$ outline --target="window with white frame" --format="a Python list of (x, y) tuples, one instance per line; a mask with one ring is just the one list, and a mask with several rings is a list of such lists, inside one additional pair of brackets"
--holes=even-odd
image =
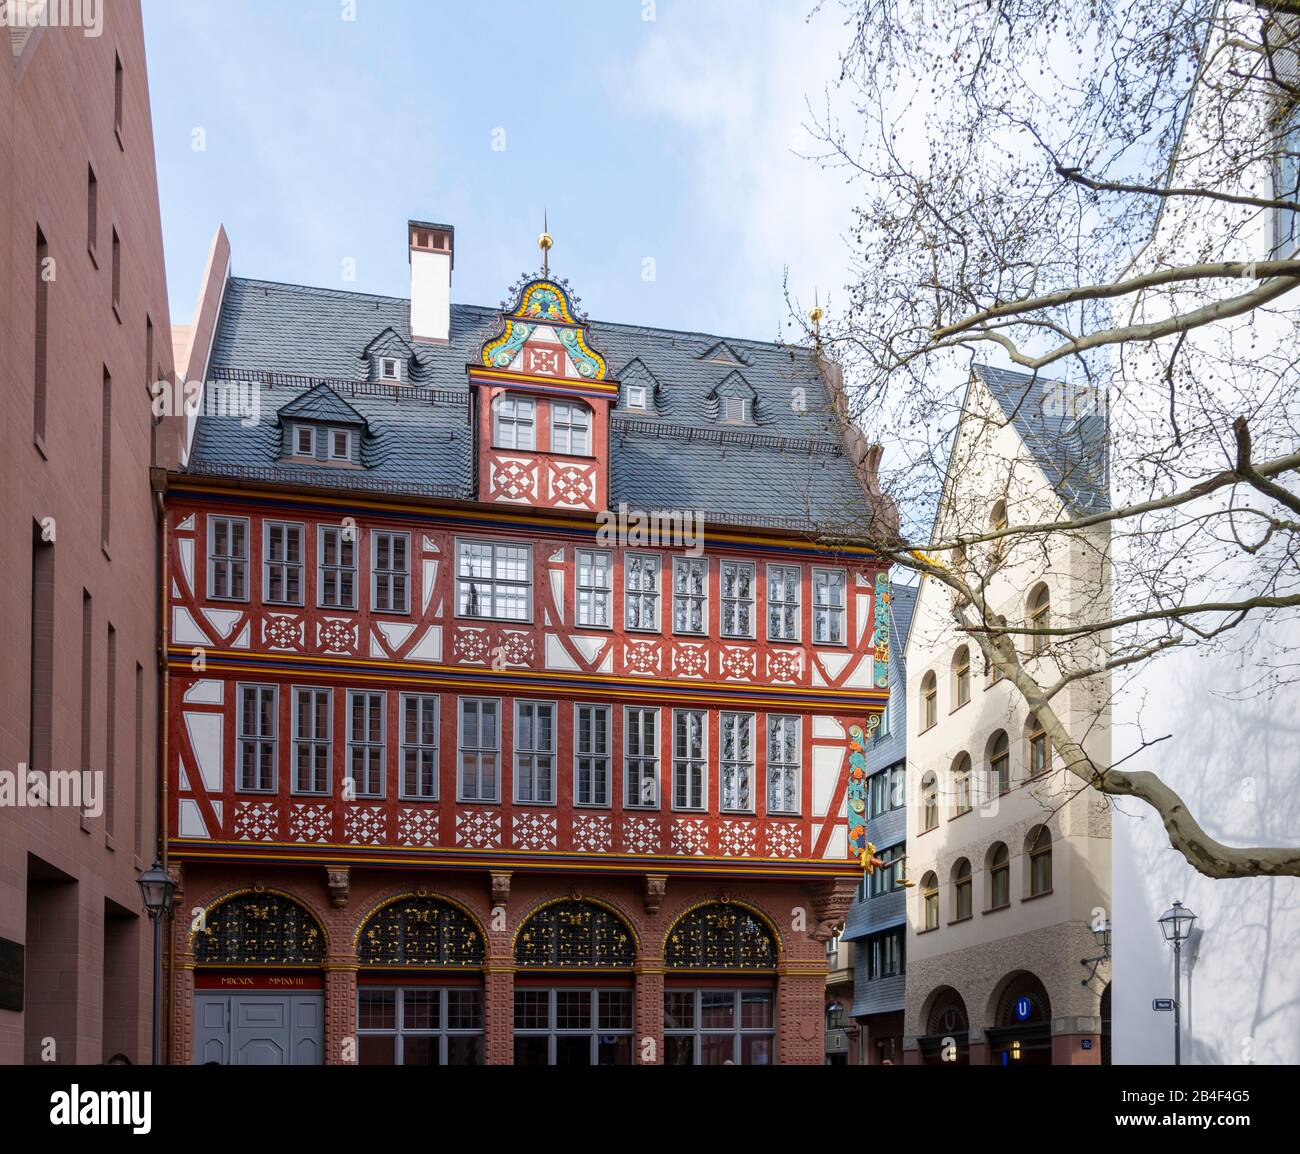
[(330, 789), (331, 713), (332, 693), (328, 688), (294, 688), (294, 751), (293, 792), (300, 794), (328, 794)]
[(531, 584), (531, 546), (477, 541), (457, 541), (457, 611), (459, 616), (524, 621), (530, 620)]
[(752, 785), (755, 766), (754, 731), (755, 715), (751, 713), (739, 713), (723, 712), (720, 717), (720, 805), (723, 810), (752, 813), (753, 807)]
[(438, 796), (439, 746), (439, 698), (433, 695), (413, 694), (401, 694), (401, 721), (400, 739), (401, 769), (399, 792), (402, 799), (419, 800), (436, 800)]
[(373, 532), (371, 538), (371, 575), (372, 611), (405, 614), (409, 612), (410, 575), (410, 541), (407, 533)]
[(534, 450), (536, 445), (535, 434), (535, 405), (533, 399), (504, 395), (496, 398), (493, 404), (493, 447), (514, 450)]
[(706, 558), (675, 557), (673, 565), (674, 580), (673, 599), (673, 630), (678, 633), (703, 634), (707, 632), (707, 602), (708, 562)]
[(799, 640), (799, 622), (801, 571), (799, 566), (769, 565), (767, 569), (767, 606), (768, 636), (769, 640), (794, 641)]
[(578, 549), (576, 553), (576, 621), (579, 626), (608, 628), (612, 625), (610, 608), (612, 599), (612, 555), (607, 551)]
[(704, 711), (676, 710), (674, 714), (673, 809), (703, 809), (705, 805), (707, 731), (707, 715)]
[(661, 580), (661, 557), (652, 554), (628, 553), (624, 556), (625, 611), (625, 627), (629, 629), (658, 631), (660, 627), (659, 612)]
[(721, 397), (720, 415), (722, 421), (732, 423), (747, 423), (751, 420), (752, 402), (749, 397)]
[(303, 568), (303, 525), (268, 520), (264, 527), (264, 598), (267, 602), (296, 605), (302, 604), (303, 596), (302, 572)]
[(579, 806), (607, 807), (610, 803), (610, 786), (611, 764), (610, 750), (611, 732), (611, 708), (606, 705), (576, 704), (574, 718), (574, 801)]
[(354, 797), (376, 798), (384, 796), (385, 734), (384, 710), (385, 696), (382, 692), (348, 691), (348, 771), (353, 783)]
[(321, 608), (356, 609), (356, 570), (355, 529), (338, 526), (321, 526), (319, 531), (318, 554), (318, 603)]
[(720, 567), (721, 632), (723, 636), (746, 638), (753, 636), (754, 591), (755, 568), (752, 563), (745, 562), (723, 561)]
[(554, 803), (555, 757), (555, 704), (545, 702), (517, 701), (515, 708), (514, 749), (515, 802), (549, 804)]
[(351, 459), (352, 439), (352, 432), (348, 430), (330, 430), (329, 435), (329, 456), (331, 460), (341, 460), (346, 461)]
[(499, 766), (500, 748), (499, 701), (494, 699), (461, 698), (459, 702), (458, 772), (458, 794), (461, 801), (495, 802), (499, 800)]
[(210, 517), (208, 524), (208, 596), (216, 599), (247, 600), (248, 537), (249, 523), (246, 518)]
[(379, 357), (379, 375), (381, 380), (401, 382), (401, 359), (393, 357)]
[(629, 385), (627, 388), (627, 403), (629, 408), (634, 409), (645, 409), (647, 395), (645, 386), (641, 385)]
[(769, 813), (796, 814), (799, 810), (799, 787), (801, 772), (800, 718), (796, 715), (769, 715), (767, 719), (768, 740), (767, 759), (767, 809)]
[(276, 786), (278, 718), (278, 691), (276, 685), (239, 685), (239, 709), (238, 790), (245, 792), (273, 792)]
[(625, 806), (629, 808), (659, 808), (659, 779), (658, 710), (653, 708), (629, 708), (625, 710), (624, 722), (625, 738)]
[(591, 451), (591, 424), (592, 416), (590, 408), (581, 403), (556, 401), (551, 403), (551, 451), (558, 454), (579, 455), (589, 455)]
[(845, 640), (846, 575), (843, 570), (813, 569), (813, 623), (815, 643), (843, 644)]
[(315, 457), (315, 428), (307, 425), (298, 425), (293, 428), (294, 455), (302, 457)]

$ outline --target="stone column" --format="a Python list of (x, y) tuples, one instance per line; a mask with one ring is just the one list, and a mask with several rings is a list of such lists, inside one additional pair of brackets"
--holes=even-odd
[(513, 1065), (514, 975), (513, 961), (503, 958), (493, 957), (486, 963), (484, 975), (485, 1036), (485, 1063), (489, 1065)]
[(325, 996), (324, 1000), (325, 1036), (324, 1065), (350, 1065), (359, 1063), (358, 1041), (356, 1027), (357, 999), (357, 967), (355, 957), (350, 953), (346, 955), (331, 955), (325, 964)]
[[(190, 1065), (194, 1060), (193, 1050), (194, 994), (194, 959), (188, 948), (182, 950), (178, 942), (171, 978), (169, 1006), (171, 1015), (170, 1031), (164, 1029), (164, 1045), (170, 1044), (170, 1052), (165, 1061), (174, 1065)], [(188, 946), (188, 925), (183, 936)]]
[(665, 1062), (664, 1043), (664, 973), (662, 959), (647, 958), (639, 962), (635, 969), (634, 1030), (633, 1064), (661, 1065)]
[(814, 970), (805, 963), (801, 965), (782, 964), (778, 969), (777, 1012), (777, 1043), (778, 1061), (784, 1065), (824, 1065), (824, 1021), (825, 969)]

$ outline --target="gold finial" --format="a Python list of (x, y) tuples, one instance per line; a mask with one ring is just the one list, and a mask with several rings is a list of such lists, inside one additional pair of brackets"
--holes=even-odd
[(542, 252), (543, 262), (542, 272), (544, 276), (548, 275), (548, 260), (549, 250), (553, 247), (554, 243), (553, 237), (549, 234), (548, 227), (547, 213), (544, 209), (544, 225), (542, 233), (539, 235), (537, 243)]
[(809, 312), (809, 318), (813, 326), (815, 339), (820, 339), (820, 324), (824, 316), (824, 312), (819, 303), (817, 291), (815, 288), (815, 301), (813, 309)]

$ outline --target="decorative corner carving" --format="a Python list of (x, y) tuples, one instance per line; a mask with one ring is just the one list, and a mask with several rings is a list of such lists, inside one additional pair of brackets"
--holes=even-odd
[(349, 898), (350, 890), (350, 867), (339, 867), (337, 868), (327, 868), (327, 882), (332, 905), (338, 908), (346, 907)]
[(501, 872), (493, 871), (490, 875), (491, 893), (491, 904), (493, 908), (500, 907), (507, 907), (510, 895), (512, 872)]
[(855, 895), (857, 884), (852, 878), (841, 878), (814, 886), (811, 891), (814, 920), (807, 932), (812, 940), (822, 943), (829, 941), (844, 922)]
[(647, 915), (656, 915), (659, 911), (666, 893), (667, 875), (647, 874), (645, 878), (644, 899), (644, 908)]

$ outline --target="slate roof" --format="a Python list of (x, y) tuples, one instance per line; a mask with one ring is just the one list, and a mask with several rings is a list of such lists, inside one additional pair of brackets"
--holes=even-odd
[[(210, 360), (209, 381), (243, 382), (255, 392), (264, 419), (252, 427), (221, 413), (199, 415), (188, 468), (195, 472), (422, 495), (472, 496), (471, 443), (466, 365), (476, 359), (483, 342), (498, 332), (500, 309), (452, 304), (448, 346), (417, 344), (406, 386), (372, 383), (369, 356), (378, 338), (410, 342), (408, 300), (232, 277), (227, 285)], [(608, 359), (613, 379), (628, 365), (632, 379), (653, 386), (653, 410), (615, 410), (611, 424), (611, 504), (642, 508), (693, 508), (715, 519), (744, 524), (796, 527), (848, 523), (861, 516), (864, 500), (813, 354), (806, 348), (592, 320), (590, 340)], [(288, 405), (331, 403), (320, 393), (332, 394), (366, 421), (369, 429), (361, 456), (366, 469), (349, 471), (278, 464), (279, 439), (271, 417)], [(716, 389), (737, 373), (753, 392), (758, 423), (744, 426), (718, 423)]]
[(1103, 413), (1080, 416), (1071, 413), (1069, 404), (1044, 404), (1044, 399), (1054, 389), (1069, 389), (1061, 383), (1032, 375), (978, 364), (972, 369), (1003, 411), (1063, 502), (1076, 513), (1098, 512), (1109, 508), (1108, 487), (1107, 423)]
[(279, 408), (278, 415), (281, 421), (291, 417), (303, 420), (321, 422), (352, 427), (366, 425), (366, 420), (333, 389), (322, 383), (293, 398)]

